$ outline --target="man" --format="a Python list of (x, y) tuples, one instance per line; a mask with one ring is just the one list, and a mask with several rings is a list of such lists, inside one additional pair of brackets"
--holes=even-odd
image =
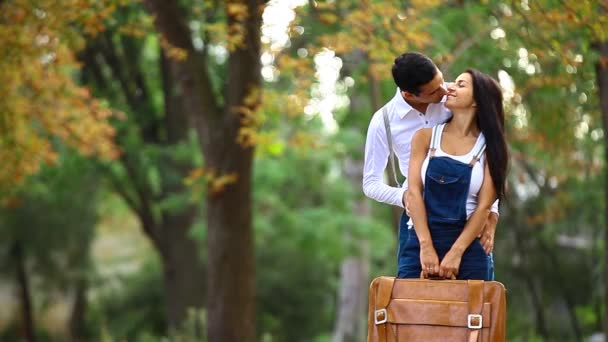
[[(399, 161), (399, 169), (402, 175), (407, 175), (410, 156), (410, 147), (412, 138), (415, 132), (421, 128), (430, 127), (443, 123), (451, 117), (451, 112), (444, 106), (445, 96), (447, 92), (442, 73), (427, 56), (414, 52), (409, 52), (401, 55), (395, 59), (392, 69), (393, 78), (398, 88), (394, 97), (373, 115), (369, 126), (366, 140), (363, 177), (363, 191), (366, 196), (380, 202), (406, 208), (405, 194), (407, 190), (407, 181), (400, 187), (392, 187), (382, 181), (389, 157), (389, 147), (383, 114), (386, 110), (392, 136), (392, 143), (394, 152)], [(493, 262), (491, 252), (493, 248), (494, 234), (498, 218), (497, 202), (495, 203), (487, 223), (481, 235), (481, 242), (489, 256), (489, 279), (493, 279)], [(405, 210), (400, 221), (398, 244), (398, 264), (401, 257), (401, 252), (407, 240), (409, 218)]]

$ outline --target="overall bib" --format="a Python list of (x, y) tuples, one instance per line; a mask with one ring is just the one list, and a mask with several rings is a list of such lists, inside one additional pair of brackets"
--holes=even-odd
[[(474, 155), (470, 163), (466, 164), (448, 157), (435, 157), (434, 153), (441, 139), (440, 134), (436, 134), (437, 126), (433, 128), (428, 166), (426, 171), (423, 195), (427, 214), (427, 219), (432, 241), (440, 262), (460, 235), (467, 221), (466, 205), (473, 167), (485, 150), (485, 143)], [(489, 280), (488, 257), (477, 237), (466, 250), (462, 257), (457, 279), (472, 279)], [(399, 252), (399, 263), (398, 278), (419, 278), (421, 273), (420, 254), (420, 246), (415, 230), (411, 229), (407, 235), (407, 240)]]

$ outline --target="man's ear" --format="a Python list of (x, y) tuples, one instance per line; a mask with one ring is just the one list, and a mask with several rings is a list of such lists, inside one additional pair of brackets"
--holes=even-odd
[(404, 99), (411, 100), (415, 99), (415, 95), (407, 91), (401, 91), (401, 94)]

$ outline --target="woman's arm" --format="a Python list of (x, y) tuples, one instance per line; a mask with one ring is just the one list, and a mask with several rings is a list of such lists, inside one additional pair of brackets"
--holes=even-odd
[(440, 266), (439, 274), (441, 277), (450, 278), (457, 275), (459, 270), (461, 259), (465, 251), (470, 245), (474, 239), (478, 236), (486, 222), (491, 211), (491, 207), (497, 197), (497, 195), (493, 181), (490, 174), (487, 162), (484, 169), (484, 179), (479, 194), (477, 207), (468, 220), (462, 232), (443, 259)]
[(433, 245), (428, 225), (426, 209), (424, 203), (422, 194), (423, 188), (421, 174), (422, 165), (427, 154), (431, 137), (432, 129), (425, 128), (417, 131), (414, 135), (411, 145), (411, 152), (409, 164), (407, 199), (410, 217), (413, 221), (415, 231), (420, 243), (420, 260), (423, 274), (437, 274), (439, 271), (439, 260)]

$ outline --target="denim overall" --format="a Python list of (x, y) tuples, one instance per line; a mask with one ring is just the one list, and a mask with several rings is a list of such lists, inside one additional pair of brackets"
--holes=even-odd
[[(436, 125), (433, 129), (428, 166), (426, 171), (423, 195), (427, 214), (427, 220), (434, 247), (440, 262), (460, 235), (467, 221), (466, 204), (473, 166), (485, 150), (485, 143), (474, 155), (470, 163), (466, 164), (448, 157), (433, 157), (441, 138)], [(466, 250), (462, 257), (457, 279), (473, 279), (490, 280), (489, 267), (489, 259), (477, 237)], [(407, 239), (404, 246), (400, 242), (398, 278), (419, 278), (421, 273), (420, 256), (420, 244), (413, 228), (407, 235)], [(404, 234), (400, 228), (400, 241)]]

